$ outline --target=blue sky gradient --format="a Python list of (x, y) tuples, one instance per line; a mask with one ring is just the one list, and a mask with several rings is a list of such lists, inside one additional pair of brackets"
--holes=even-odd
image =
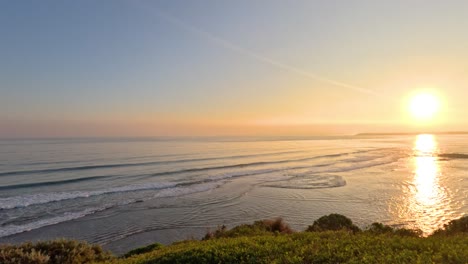
[[(341, 133), (372, 129), (372, 124), (404, 130), (421, 129), (411, 126), (404, 109), (405, 98), (420, 89), (429, 89), (440, 96), (444, 107), (439, 120), (429, 125), (441, 130), (466, 129), (467, 108), (463, 98), (467, 98), (468, 34), (468, 2), (464, 1), (257, 1), (4, 1), (0, 3), (0, 59), (0, 137), (32, 136), (183, 135), (193, 133), (202, 135), (266, 133), (268, 126), (291, 126), (291, 134), (326, 133), (327, 129), (314, 130), (313, 125), (339, 126)], [(292, 128), (298, 126), (309, 126), (299, 131)]]

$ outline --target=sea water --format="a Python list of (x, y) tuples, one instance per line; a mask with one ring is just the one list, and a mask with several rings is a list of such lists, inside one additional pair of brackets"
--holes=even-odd
[(363, 228), (375, 221), (398, 227), (419, 228), (426, 235), (468, 212), (468, 135), (369, 135), (365, 136), (349, 136), (290, 138), (108, 138), (0, 140), (0, 243), (59, 238), (72, 238), (101, 244), (106, 248), (118, 253), (153, 242), (169, 243), (190, 238), (197, 238), (221, 225), (232, 226), (267, 218), (281, 217), (296, 230), (303, 230), (320, 216), (332, 213), (341, 213)]

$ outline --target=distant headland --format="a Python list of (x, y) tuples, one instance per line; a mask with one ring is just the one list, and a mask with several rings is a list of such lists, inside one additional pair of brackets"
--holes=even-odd
[(353, 135), (356, 136), (401, 136), (408, 135), (408, 136), (415, 135), (426, 134), (445, 135), (467, 135), (468, 131), (453, 131), (437, 132), (423, 131), (421, 132), (406, 132), (386, 133), (371, 133), (373, 132), (367, 133), (360, 133)]

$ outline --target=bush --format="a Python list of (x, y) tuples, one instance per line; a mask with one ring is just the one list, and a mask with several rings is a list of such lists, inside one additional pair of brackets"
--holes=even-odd
[(217, 228), (214, 232), (208, 231), (203, 240), (215, 238), (228, 237), (250, 236), (265, 235), (269, 235), (278, 233), (281, 234), (290, 234), (294, 232), (287, 223), (284, 222), (282, 218), (278, 218), (271, 220), (266, 220), (256, 221), (252, 224), (245, 224), (237, 226), (230, 230), (227, 230), (227, 227), (223, 225)]
[(126, 257), (126, 258), (131, 256), (136, 255), (153, 251), (163, 247), (165, 246), (159, 243), (154, 243), (143, 247), (137, 248), (130, 251), (123, 255)]
[(468, 215), (451, 221), (447, 224), (445, 224), (443, 228), (436, 230), (433, 235), (451, 235), (468, 233)]
[(414, 229), (400, 228), (396, 228), (398, 229), (394, 229), (394, 233), (397, 235), (401, 236), (414, 237), (421, 237), (423, 233), (422, 230), (418, 229)]
[(105, 251), (99, 246), (72, 240), (56, 240), (52, 241), (33, 243), (29, 242), (18, 245), (0, 245), (0, 263), (5, 264), (21, 263), (22, 264), (74, 264), (89, 263), (99, 261), (103, 261), (112, 259), (111, 254)]
[(0, 246), (0, 263), (5, 264), (23, 263), (24, 264), (45, 264), (50, 263), (50, 257), (46, 254), (37, 251), (33, 248), (28, 250), (22, 248), (10, 247)]
[(355, 233), (360, 231), (359, 227), (353, 224), (351, 219), (339, 214), (332, 214), (320, 217), (318, 220), (314, 221), (313, 225), (309, 226), (306, 231), (310, 232), (331, 231), (345, 230)]
[(373, 222), (366, 230), (366, 231), (374, 234), (387, 234), (395, 232), (393, 231), (395, 230), (391, 227), (387, 225), (381, 224), (383, 223)]
[(419, 229), (396, 228), (394, 228), (390, 227), (392, 226), (385, 225), (381, 223), (375, 222), (370, 225), (365, 231), (369, 233), (376, 234), (393, 234), (401, 236), (415, 237), (419, 237), (422, 235), (422, 231)]
[(277, 218), (275, 219), (271, 220), (267, 220), (257, 221), (253, 224), (265, 229), (267, 232), (277, 232), (283, 234), (290, 234), (294, 232), (287, 223), (284, 222), (282, 218)]

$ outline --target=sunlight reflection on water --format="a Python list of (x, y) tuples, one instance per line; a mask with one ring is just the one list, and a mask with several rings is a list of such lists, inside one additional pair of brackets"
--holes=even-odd
[(432, 135), (422, 134), (424, 135), (418, 135), (414, 144), (412, 161), (414, 168), (414, 174), (408, 196), (408, 210), (415, 222), (415, 227), (421, 229), (425, 235), (428, 235), (440, 226), (441, 222), (445, 222), (444, 216), (449, 209), (448, 197), (446, 191), (441, 182), (442, 169), (439, 164), (437, 155), (438, 149), (436, 138)]

